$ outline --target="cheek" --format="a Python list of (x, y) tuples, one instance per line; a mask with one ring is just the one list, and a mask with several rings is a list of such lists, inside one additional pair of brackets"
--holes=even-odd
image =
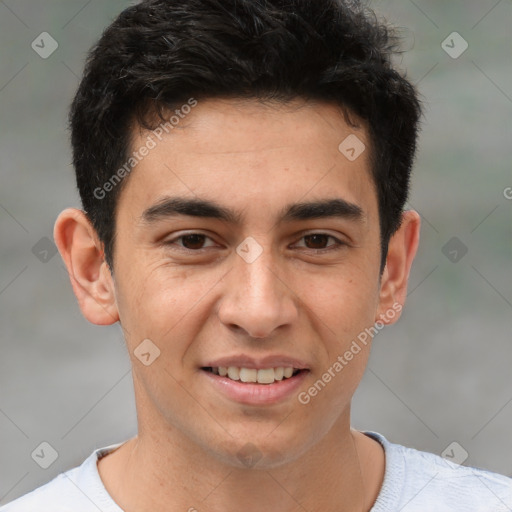
[(188, 340), (195, 332), (185, 333), (186, 329), (200, 330), (202, 324), (200, 320), (208, 294), (219, 280), (222, 275), (193, 272), (160, 264), (153, 267), (140, 265), (127, 267), (123, 282), (118, 288), (119, 292), (118, 303), (121, 322), (126, 331), (131, 344), (137, 343), (146, 338), (150, 339), (162, 349), (172, 343), (173, 349), (178, 349), (178, 339)]
[(373, 325), (377, 295), (360, 284), (339, 281), (331, 284), (330, 293), (324, 295), (324, 301), (315, 301), (315, 310), (322, 319), (320, 335), (322, 339), (324, 353), (316, 370), (314, 377), (303, 390), (302, 400), (310, 402), (308, 406), (325, 417), (327, 426), (332, 424), (349, 404), (363, 376), (369, 358), (372, 339), (366, 330)]
[(305, 302), (323, 326), (322, 331), (326, 332), (330, 341), (328, 345), (329, 353), (333, 352), (338, 353), (362, 331), (373, 323), (378, 305), (378, 288), (375, 284), (376, 280), (368, 272), (360, 271), (344, 275), (343, 272), (333, 273), (321, 280), (317, 280), (315, 286), (311, 286), (306, 294)]

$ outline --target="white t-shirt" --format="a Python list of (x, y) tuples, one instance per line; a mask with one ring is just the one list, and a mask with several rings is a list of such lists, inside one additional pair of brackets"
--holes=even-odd
[[(420, 451), (389, 442), (385, 437), (376, 432), (366, 431), (365, 434), (378, 440), (385, 449), (385, 472), (383, 484), (378, 497), (370, 512), (512, 512), (512, 479), (486, 470), (457, 465), (435, 454)], [(0, 508), (0, 512), (122, 512), (124, 511), (113, 501), (104, 486), (97, 469), (98, 460), (124, 443), (118, 443), (94, 451), (81, 465), (59, 475), (46, 484)]]

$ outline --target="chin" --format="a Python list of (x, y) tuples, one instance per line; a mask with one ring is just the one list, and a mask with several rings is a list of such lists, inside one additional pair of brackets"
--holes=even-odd
[(273, 429), (264, 430), (260, 427), (259, 432), (252, 432), (244, 434), (240, 434), (234, 438), (227, 439), (215, 452), (227, 465), (239, 468), (265, 470), (278, 468), (292, 462), (303, 454), (307, 449), (310, 444), (299, 436), (292, 433), (288, 438), (282, 435), (277, 437), (270, 437), (270, 433)]

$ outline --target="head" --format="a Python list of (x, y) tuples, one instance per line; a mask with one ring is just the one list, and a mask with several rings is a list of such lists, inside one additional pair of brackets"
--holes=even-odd
[[(398, 42), (393, 32), (362, 7), (336, 0), (188, 0), (184, 2), (148, 0), (127, 9), (109, 26), (91, 52), (70, 113), (74, 167), (84, 211), (66, 210), (56, 222), (55, 239), (66, 264), (84, 316), (96, 324), (121, 323), (133, 362), (136, 394), (148, 407), (139, 429), (165, 425), (230, 461), (250, 438), (273, 464), (281, 457), (297, 457), (342, 418), (347, 421), (350, 400), (363, 373), (372, 339), (352, 350), (354, 340), (378, 321), (392, 324), (398, 317), (405, 298), (408, 275), (418, 242), (419, 222), (416, 212), (405, 212), (421, 108), (414, 88), (391, 64)], [(255, 404), (229, 398), (208, 385), (212, 375), (206, 369), (248, 356), (246, 364), (289, 365), (293, 354), (293, 366), (302, 369), (294, 398)], [(332, 384), (306, 405), (295, 398), (318, 381), (330, 367)], [(275, 426), (292, 411), (297, 419), (310, 418), (307, 428), (283, 424), (275, 431)], [(358, 355), (333, 377), (333, 365), (348, 349)], [(151, 354), (142, 365), (136, 350)], [(262, 421), (268, 423), (268, 433), (259, 437)], [(214, 417), (217, 422), (209, 431), (203, 427)], [(191, 418), (191, 410), (206, 423)], [(209, 410), (200, 405), (203, 396)]]
[[(391, 66), (391, 57), (398, 52), (398, 39), (392, 31), (355, 2), (346, 3), (340, 0), (292, 1), (188, 0), (184, 2), (150, 0), (126, 9), (107, 29), (88, 57), (84, 74), (70, 111), (74, 168), (82, 204), (104, 247), (107, 264), (114, 270), (116, 207), (122, 191), (136, 162), (125, 167), (132, 156), (134, 127), (153, 129), (170, 120), (165, 114), (181, 108), (193, 98), (198, 101), (210, 98), (247, 98), (285, 102), (298, 98), (312, 99), (336, 105), (351, 125), (365, 121), (371, 142), (368, 149), (372, 179), (377, 192), (381, 238), (381, 272), (384, 267), (388, 240), (399, 226), (402, 211), (408, 196), (410, 174), (415, 153), (420, 107), (414, 87)], [(122, 177), (119, 172), (124, 166), (127, 170)]]

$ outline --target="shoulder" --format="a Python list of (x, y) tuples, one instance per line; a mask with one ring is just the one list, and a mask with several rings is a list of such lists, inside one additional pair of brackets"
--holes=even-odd
[(428, 509), (442, 512), (470, 511), (475, 512), (512, 512), (512, 479), (483, 469), (459, 465), (435, 454), (418, 450), (389, 442), (383, 435), (373, 432), (365, 433), (378, 440), (383, 445), (386, 456), (386, 467), (383, 485), (378, 498), (371, 512), (379, 512), (395, 508), (404, 512), (423, 512)]
[(80, 508), (80, 497), (76, 495), (78, 490), (72, 483), (73, 477), (76, 476), (78, 468), (75, 468), (57, 476), (49, 482), (26, 494), (0, 508), (0, 512), (68, 512), (72, 503), (78, 504), (76, 510), (81, 512), (90, 509), (84, 509)]
[(97, 460), (122, 444), (117, 444), (95, 450), (81, 465), (60, 474), (47, 483), (5, 505), (0, 508), (0, 512), (97, 512), (101, 510), (105, 512), (123, 512), (115, 504), (107, 493), (99, 476), (97, 465)]

